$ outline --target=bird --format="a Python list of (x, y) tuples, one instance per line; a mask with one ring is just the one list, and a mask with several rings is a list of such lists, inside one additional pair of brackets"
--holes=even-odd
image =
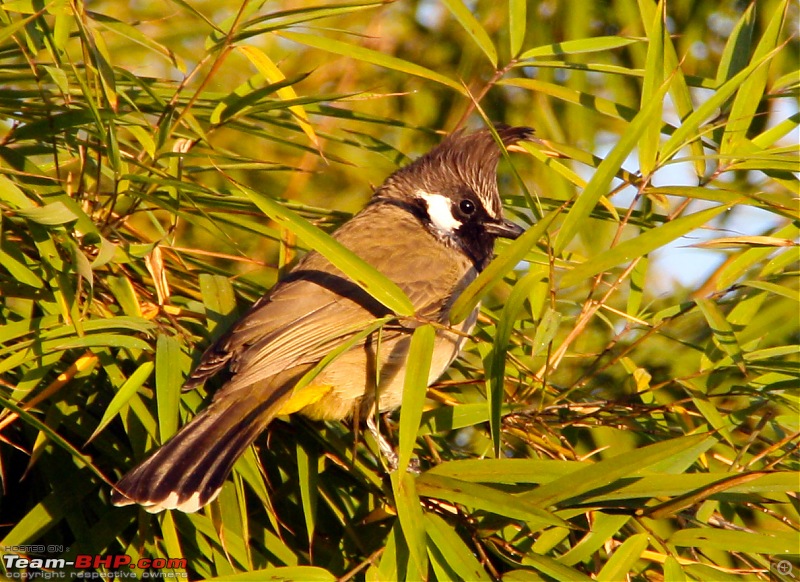
[[(525, 231), (504, 215), (497, 183), (497, 167), (502, 151), (497, 139), (505, 146), (533, 139), (533, 129), (503, 125), (470, 133), (459, 129), (421, 157), (394, 172), (377, 188), (364, 208), (332, 233), (335, 239), (399, 286), (413, 303), (417, 323), (399, 319), (318, 252), (310, 251), (264, 296), (206, 350), (182, 388), (191, 391), (217, 375), (223, 379), (207, 407), (116, 483), (110, 499), (117, 506), (138, 504), (151, 514), (168, 509), (193, 513), (216, 498), (237, 459), (275, 417), (298, 413), (314, 420), (368, 419), (368, 425), (375, 435), (374, 414), (396, 410), (401, 403), (411, 335), (421, 320), (437, 323), (428, 386), (437, 380), (455, 360), (476, 322), (479, 306), (459, 325), (452, 325), (448, 316), (455, 300), (491, 261), (496, 238), (516, 239)], [(294, 385), (330, 353), (350, 339), (353, 344), (321, 370), (308, 385), (294, 392)], [(382, 317), (389, 323), (371, 333), (358, 335)], [(380, 450), (391, 455), (391, 446), (379, 438)]]

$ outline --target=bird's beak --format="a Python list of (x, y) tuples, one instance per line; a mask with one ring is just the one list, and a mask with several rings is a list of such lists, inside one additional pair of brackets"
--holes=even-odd
[(525, 232), (523, 228), (508, 219), (497, 222), (488, 222), (485, 224), (485, 228), (488, 233), (500, 237), (511, 239), (515, 239)]

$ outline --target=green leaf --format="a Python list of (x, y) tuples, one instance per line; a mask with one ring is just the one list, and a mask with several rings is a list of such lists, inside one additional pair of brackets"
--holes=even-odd
[(420, 476), (416, 482), (416, 489), (419, 495), (439, 499), (443, 499), (475, 509), (479, 509), (511, 518), (525, 521), (534, 530), (553, 525), (568, 527), (568, 524), (553, 514), (536, 506), (519, 496), (512, 495), (497, 489), (476, 483), (456, 479), (435, 474), (429, 471)]
[(416, 328), (411, 339), (406, 367), (400, 416), (400, 427), (397, 472), (406, 472), (411, 457), (418, 430), (421, 422), (422, 412), (428, 386), (436, 332), (432, 325), (426, 324)]
[(6, 175), (0, 174), (0, 200), (4, 201), (16, 209), (34, 210), (37, 209), (36, 204), (12, 181)]
[(496, 68), (498, 64), (498, 59), (497, 52), (489, 36), (486, 31), (467, 6), (460, 0), (443, 0), (444, 4), (483, 52), (489, 60), (492, 66)]
[(562, 564), (556, 560), (547, 556), (539, 555), (530, 552), (523, 557), (522, 562), (523, 565), (532, 567), (546, 575), (552, 579), (565, 582), (592, 582), (594, 579), (584, 574), (579, 571)]
[[(650, 26), (646, 27), (648, 31), (648, 46), (646, 64), (640, 103), (642, 109), (654, 99), (659, 99), (659, 105), (664, 95), (659, 96), (659, 88), (664, 82), (664, 58), (665, 46), (668, 41), (665, 35), (666, 8), (664, 0), (660, 0), (656, 9)], [(655, 169), (661, 131), (663, 107), (656, 105), (656, 111), (649, 124), (642, 133), (638, 146), (639, 162), (641, 174), (646, 177), (651, 175)]]
[[(674, 108), (681, 120), (685, 119), (692, 113), (694, 106), (689, 88), (683, 70), (683, 64), (679, 58), (669, 36), (664, 33), (663, 38), (664, 53), (663, 58), (664, 75), (670, 78), (670, 94)], [(703, 145), (698, 136), (694, 136), (698, 139), (693, 139), (690, 144), (695, 170), (698, 176), (704, 176), (706, 166)], [(650, 2), (639, 1), (638, 5), (642, 14), (642, 19), (647, 34), (651, 36), (652, 30), (646, 27), (656, 19), (657, 7)], [(659, 26), (663, 29), (663, 20), (659, 20)], [(668, 159), (660, 155), (662, 162)]]
[[(30, 426), (44, 434), (49, 440), (67, 453), (72, 460), (82, 466), (86, 467), (93, 473), (103, 481), (107, 481), (107, 479), (97, 468), (90, 457), (86, 456), (60, 435), (50, 426), (42, 421), (34, 415), (0, 393), (0, 405), (5, 408), (18, 415), (20, 419)], [(89, 484), (94, 487), (90, 479), (79, 479), (80, 487), (83, 490), (83, 483)], [(3, 543), (12, 544), (9, 538), (17, 531), (16, 527), (3, 541)]]
[(729, 356), (733, 359), (743, 373), (746, 373), (742, 348), (739, 344), (732, 326), (727, 320), (715, 302), (708, 299), (696, 299), (695, 301), (706, 320), (712, 332), (718, 346)]
[(562, 289), (582, 282), (615, 266), (627, 263), (636, 258), (646, 255), (683, 235), (704, 225), (718, 215), (728, 210), (733, 204), (732, 203), (700, 211), (671, 221), (659, 227), (647, 231), (635, 238), (629, 239), (577, 266), (571, 271), (565, 274), (560, 283)]
[(697, 548), (701, 550), (723, 550), (727, 552), (742, 552), (746, 554), (765, 554), (779, 556), (797, 553), (797, 534), (777, 531), (773, 532), (769, 535), (740, 531), (706, 528), (685, 528), (677, 531), (670, 536), (667, 542), (676, 546)]
[[(441, 406), (432, 410), (423, 412), (420, 430), (418, 432), (418, 436), (447, 432), (461, 428), (472, 426), (485, 422), (489, 419), (489, 412), (485, 403), (476, 403), (458, 404), (451, 406)], [(501, 415), (508, 415), (524, 406), (517, 404), (503, 404), (501, 408)]]
[(75, 221), (78, 217), (74, 213), (69, 210), (63, 202), (58, 201), (46, 205), (42, 207), (36, 207), (17, 209), (16, 213), (36, 223), (49, 226), (60, 225)]
[(717, 70), (716, 81), (718, 86), (730, 79), (747, 65), (751, 53), (753, 33), (756, 22), (755, 13), (757, 3), (751, 3), (742, 13), (727, 40), (721, 56)]
[(762, 474), (751, 480), (728, 482), (731, 477), (730, 473), (702, 473), (670, 474), (658, 472), (645, 471), (642, 475), (635, 478), (621, 480), (615, 488), (581, 497), (581, 502), (603, 504), (621, 500), (648, 499), (667, 497), (677, 497), (704, 491), (723, 483), (730, 485), (723, 490), (714, 490), (714, 496), (725, 499), (725, 493), (732, 496), (743, 495), (766, 495), (783, 492), (796, 485), (797, 474), (793, 472)]
[(520, 61), (524, 60), (545, 57), (549, 57), (570, 54), (576, 54), (598, 52), (604, 52), (642, 41), (641, 39), (630, 38), (626, 38), (618, 36), (601, 36), (597, 37), (572, 40), (536, 47), (527, 51), (518, 57)]
[(14, 280), (20, 283), (39, 289), (44, 288), (44, 283), (40, 277), (20, 261), (0, 249), (0, 266), (7, 270)]
[(698, 395), (691, 398), (698, 411), (709, 424), (713, 428), (718, 431), (721, 436), (732, 445), (734, 445), (731, 433), (733, 419), (729, 416), (723, 417), (718, 408), (704, 395)]
[(398, 469), (390, 474), (396, 510), (404, 538), (410, 553), (410, 561), (416, 572), (416, 579), (423, 580), (427, 578), (428, 563), (426, 549), (426, 543), (425, 524), (419, 498), (416, 489), (414, 476), (403, 469)]
[(128, 336), (120, 334), (102, 333), (88, 335), (83, 337), (74, 337), (47, 341), (42, 343), (41, 348), (47, 350), (62, 351), (79, 348), (109, 347), (118, 348), (125, 348), (133, 350), (141, 350), (146, 351), (151, 349), (150, 344), (142, 339), (132, 336)]
[[(769, 76), (769, 70), (765, 67), (756, 70), (743, 82), (733, 102), (729, 115), (729, 120), (724, 129), (724, 133), (719, 151), (723, 155), (727, 154), (736, 155), (739, 143), (746, 138), (746, 134), (751, 125), (758, 108), (764, 97)], [(772, 16), (764, 32), (753, 53), (751, 62), (756, 62), (763, 58), (766, 58), (776, 50), (780, 41), (780, 36), (789, 2), (785, 0), (773, 8)]]
[(631, 272), (630, 279), (630, 286), (626, 308), (626, 313), (634, 317), (638, 315), (641, 305), (644, 291), (646, 287), (646, 280), (649, 262), (647, 257), (643, 257), (636, 265)]
[[(616, 119), (628, 121), (632, 120), (636, 114), (636, 109), (620, 103), (592, 94), (554, 83), (549, 83), (540, 79), (520, 78), (514, 77), (500, 80), (497, 85), (521, 87), (533, 92), (549, 95), (565, 102), (574, 104)], [(522, 142), (521, 146), (544, 163), (552, 162), (548, 165), (554, 166), (557, 160), (548, 156), (538, 148), (531, 144)], [(558, 171), (564, 173), (573, 184), (585, 186), (585, 180), (574, 172), (573, 168), (567, 167)], [(587, 156), (585, 151), (575, 148), (573, 155), (565, 158), (582, 156), (591, 161), (591, 155)], [(553, 140), (548, 140), (548, 146), (562, 148), (565, 144), (554, 144)]]
[[(375, 571), (368, 573), (367, 579), (376, 582), (380, 582), (388, 580), (405, 580), (409, 579), (408, 568), (410, 557), (409, 552), (402, 534), (402, 528), (398, 519), (392, 527), (386, 540), (383, 553), (382, 553), (378, 567)], [(371, 573), (373, 577), (369, 577)]]
[(510, 52), (512, 58), (516, 58), (519, 54), (522, 48), (526, 34), (527, 18), (527, 4), (526, 0), (509, 0), (508, 7), (509, 34)]
[(467, 581), (477, 581), (490, 580), (489, 576), (473, 554), (473, 550), (468, 547), (461, 538), (445, 520), (433, 513), (424, 513), (425, 527), (429, 540), (429, 544), (435, 547), (452, 571), (461, 579)]
[(655, 443), (637, 450), (614, 456), (573, 472), (563, 477), (550, 482), (520, 497), (539, 507), (549, 507), (576, 497), (587, 492), (605, 487), (623, 477), (636, 475), (650, 466), (679, 454), (690, 451), (697, 454), (713, 445), (715, 441), (705, 435), (693, 435)]
[(466, 89), (460, 84), (445, 76), (417, 64), (372, 50), (328, 38), (321, 36), (289, 31), (279, 31), (274, 34), (292, 41), (347, 57), (415, 76), (439, 83), (448, 87), (463, 95), (467, 94)]
[(87, 441), (87, 444), (93, 440), (107, 425), (128, 403), (131, 398), (138, 390), (150, 377), (155, 366), (153, 362), (148, 361), (140, 365), (130, 376), (114, 396), (105, 411), (97, 427)]
[(180, 361), (181, 352), (180, 345), (176, 339), (170, 336), (159, 334), (157, 342), (155, 364), (155, 380), (159, 426), (159, 434), (162, 444), (168, 440), (177, 430), (178, 426), (180, 397), (183, 380), (180, 366), (176, 364)]
[(398, 315), (411, 316), (415, 311), (412, 303), (400, 288), (371, 265), (343, 246), (331, 236), (314, 226), (292, 211), (266, 196), (236, 183), (238, 188), (250, 198), (267, 216), (299, 237), (311, 248), (316, 250), (347, 275), (360, 287), (381, 303)]
[(516, 458), (486, 459), (470, 459), (451, 461), (439, 464), (427, 471), (424, 475), (437, 475), (472, 482), (518, 484), (545, 483), (564, 476), (579, 469), (591, 465), (587, 462), (555, 460), (540, 460)]
[(298, 476), (303, 512), (305, 519), (306, 529), (309, 546), (313, 543), (319, 495), (319, 485), (318, 462), (317, 455), (309, 453), (301, 443), (296, 443), (295, 447), (297, 460)]
[(185, 554), (182, 550), (180, 545), (178, 532), (174, 521), (172, 512), (167, 511), (164, 514), (160, 527), (163, 538), (164, 544), (167, 554), (171, 558), (175, 558), (179, 559), (184, 558)]
[(715, 89), (714, 93), (690, 114), (673, 133), (661, 147), (660, 157), (663, 161), (670, 159), (683, 147), (687, 145), (697, 138), (700, 126), (714, 116), (715, 112), (737, 91), (742, 92), (742, 87), (749, 76), (763, 67), (779, 53), (777, 49), (759, 59), (755, 60), (747, 67), (720, 86)]
[(233, 288), (228, 278), (217, 275), (204, 274), (200, 275), (199, 280), (203, 303), (206, 308), (206, 316), (209, 323), (209, 330), (213, 335), (216, 328), (226, 329), (228, 325), (232, 324), (236, 316), (236, 300)]
[(628, 538), (616, 549), (597, 575), (597, 580), (622, 580), (627, 578), (630, 574), (635, 573), (633, 569), (635, 564), (649, 545), (649, 538), (647, 534), (640, 533), (632, 535)]
[(615, 146), (600, 164), (584, 190), (579, 196), (562, 224), (553, 246), (555, 255), (560, 256), (568, 244), (585, 224), (587, 217), (591, 214), (600, 198), (605, 195), (613, 179), (622, 166), (624, 161), (636, 145), (643, 134), (656, 120), (660, 120), (662, 101), (669, 85), (665, 82), (654, 94), (650, 102), (646, 103), (629, 125)]
[(3, 546), (8, 547), (35, 543), (49, 530), (55, 527), (63, 520), (65, 516), (73, 511), (75, 507), (80, 507), (84, 500), (96, 486), (90, 478), (80, 479), (74, 479), (80, 475), (87, 475), (82, 471), (72, 476), (74, 483), (71, 487), (58, 490), (42, 497), (40, 501), (26, 512), (22, 517), (17, 519), (10, 530), (0, 542)]
[[(597, 512), (591, 522), (591, 531), (585, 535), (571, 548), (564, 554), (559, 557), (557, 561), (570, 566), (591, 559), (592, 555), (606, 544), (609, 539), (614, 539), (631, 518), (631, 515), (610, 515)], [(615, 577), (599, 579), (617, 580), (622, 578)]]
[(149, 49), (151, 53), (164, 57), (167, 60), (176, 68), (184, 74), (186, 70), (186, 66), (182, 59), (171, 50), (140, 31), (136, 28), (125, 22), (103, 14), (96, 12), (92, 14), (93, 21), (121, 36)]
[(498, 321), (492, 349), (486, 372), (490, 380), (490, 388), (487, 394), (487, 402), (489, 409), (490, 430), (493, 443), (495, 457), (499, 457), (501, 441), (500, 436), (501, 409), (504, 398), (505, 361), (509, 341), (517, 318), (533, 287), (544, 277), (545, 273), (537, 270), (526, 274), (514, 287), (504, 306)]
[(687, 578), (678, 560), (671, 556), (667, 556), (663, 568), (663, 572), (664, 580), (667, 580), (675, 582), (685, 582)]

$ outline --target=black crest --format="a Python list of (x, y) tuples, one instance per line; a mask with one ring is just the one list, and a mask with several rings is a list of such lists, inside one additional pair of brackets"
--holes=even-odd
[[(460, 130), (450, 135), (439, 145), (409, 165), (398, 171), (387, 181), (387, 186), (394, 180), (400, 180), (417, 188), (430, 192), (446, 190), (449, 185), (455, 182), (466, 184), (479, 198), (488, 214), (496, 219), (502, 216), (501, 203), (497, 189), (496, 176), (497, 168), (502, 152), (491, 130), (485, 129), (472, 133)], [(526, 127), (497, 126), (496, 131), (504, 146), (531, 139), (534, 133), (533, 129)]]

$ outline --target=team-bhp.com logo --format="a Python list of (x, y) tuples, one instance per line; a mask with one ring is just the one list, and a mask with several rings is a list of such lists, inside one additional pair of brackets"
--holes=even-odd
[(76, 555), (74, 560), (67, 560), (63, 558), (44, 558), (24, 557), (13, 554), (6, 554), (1, 557), (6, 568), (19, 570), (30, 569), (41, 569), (55, 571), (64, 570), (68, 568), (77, 570), (86, 569), (95, 569), (104, 568), (114, 570), (125, 568), (136, 569), (164, 569), (162, 568), (185, 570), (187, 563), (186, 558), (140, 558), (135, 561), (128, 555), (98, 555), (80, 554)]

